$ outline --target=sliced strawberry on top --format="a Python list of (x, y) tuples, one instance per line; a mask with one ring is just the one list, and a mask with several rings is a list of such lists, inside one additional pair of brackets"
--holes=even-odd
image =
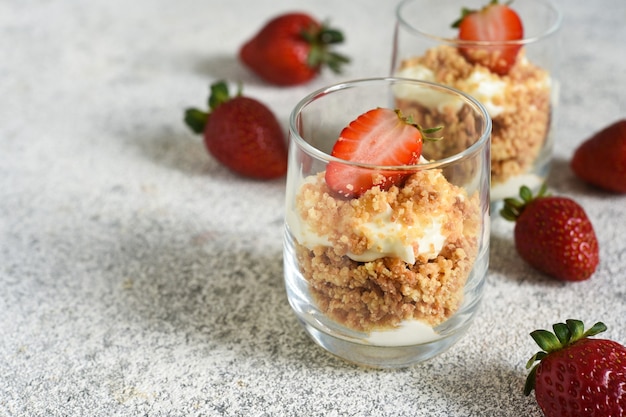
[[(411, 165), (417, 163), (421, 155), (423, 140), (423, 133), (431, 133), (441, 128), (423, 129), (409, 118), (405, 118), (400, 111), (386, 108), (378, 108), (365, 112), (343, 129), (331, 152), (332, 156), (351, 162), (383, 166), (396, 166)], [(325, 178), (327, 184), (332, 191), (343, 197), (350, 198), (357, 197), (376, 185), (385, 190), (396, 184), (400, 183), (408, 174), (402, 171), (384, 171), (356, 166), (334, 161), (327, 166)]]
[[(493, 0), (480, 10), (463, 9), (461, 18), (451, 25), (459, 30), (458, 38), (463, 41), (502, 42), (520, 40), (524, 37), (523, 24), (517, 12), (505, 4), (499, 4), (497, 0)], [(470, 62), (483, 65), (499, 75), (506, 75), (515, 63), (521, 45), (517, 44), (510, 45), (500, 44), (501, 45), (469, 46), (460, 46), (459, 49), (462, 55)]]

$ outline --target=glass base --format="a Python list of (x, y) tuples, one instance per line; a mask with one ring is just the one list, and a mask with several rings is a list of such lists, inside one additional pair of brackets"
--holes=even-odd
[(458, 329), (453, 335), (431, 342), (417, 345), (405, 346), (378, 346), (352, 342), (320, 331), (302, 320), (302, 324), (307, 332), (316, 343), (327, 351), (343, 360), (362, 366), (383, 369), (405, 368), (425, 361), (445, 352), (462, 337), (470, 326), (469, 322), (464, 329)]
[(422, 342), (409, 344), (387, 345), (377, 344), (368, 339), (369, 334), (349, 329), (327, 317), (315, 304), (309, 291), (308, 283), (299, 271), (294, 250), (293, 238), (286, 227), (285, 234), (284, 261), (287, 296), (292, 309), (307, 332), (316, 343), (330, 353), (346, 361), (363, 366), (386, 369), (408, 367), (425, 361), (446, 351), (460, 339), (471, 325), (474, 317), (480, 307), (488, 265), (488, 256), (489, 246), (485, 245), (479, 254), (464, 289), (464, 301), (460, 309), (453, 316), (433, 329), (436, 334), (434, 339)]

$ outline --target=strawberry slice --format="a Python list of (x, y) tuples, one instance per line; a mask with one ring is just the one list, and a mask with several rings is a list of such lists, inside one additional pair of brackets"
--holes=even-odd
[[(386, 108), (376, 108), (362, 114), (343, 129), (331, 152), (332, 156), (351, 162), (383, 166), (396, 166), (411, 165), (418, 162), (422, 151), (423, 139), (435, 140), (439, 138), (426, 138), (423, 134), (434, 132), (442, 128), (423, 129), (410, 118), (405, 118), (400, 111)], [(325, 176), (326, 183), (333, 192), (345, 198), (352, 198), (357, 197), (373, 187), (378, 185), (383, 191), (400, 182), (409, 174), (405, 171), (385, 171), (359, 167), (334, 161), (329, 163)]]
[[(497, 0), (492, 0), (489, 4), (478, 10), (463, 9), (461, 18), (451, 26), (459, 29), (458, 38), (463, 41), (477, 41), (502, 42), (522, 39), (524, 34), (522, 21), (516, 11), (504, 4), (499, 4)], [(463, 46), (459, 47), (461, 54), (470, 62), (483, 65), (499, 75), (506, 75), (515, 63), (521, 45), (488, 45), (490, 46), (471, 47)]]

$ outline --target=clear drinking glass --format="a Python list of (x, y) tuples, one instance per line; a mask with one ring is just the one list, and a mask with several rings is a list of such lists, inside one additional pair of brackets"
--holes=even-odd
[[(409, 366), (443, 352), (457, 341), (468, 327), (478, 308), (488, 267), (489, 243), (489, 154), (491, 122), (486, 110), (478, 101), (463, 93), (434, 83), (394, 78), (375, 78), (342, 83), (316, 91), (299, 102), (290, 116), (290, 145), (286, 192), (286, 217), (284, 251), (285, 282), (289, 302), (311, 338), (328, 351), (353, 363), (384, 368)], [(424, 141), (421, 162), (408, 166), (379, 166), (356, 163), (331, 156), (332, 149), (343, 128), (362, 113), (380, 107), (398, 109), (424, 127), (442, 126), (440, 141)], [(362, 174), (385, 175), (402, 174), (405, 180), (385, 190), (377, 186), (354, 198), (341, 197), (331, 191), (324, 180), (328, 163), (348, 165)]]
[[(552, 157), (559, 87), (558, 77), (559, 33), (562, 13), (548, 0), (534, 0), (514, 1), (510, 5), (520, 16), (524, 29), (524, 38), (518, 41), (500, 42), (470, 42), (458, 40), (458, 30), (450, 27), (461, 15), (461, 8), (481, 9), (489, 0), (403, 0), (397, 7), (391, 76), (419, 79), (440, 83), (460, 90), (473, 96), (487, 108), (493, 123), (491, 150), (491, 199), (493, 208), (506, 197), (518, 196), (520, 185), (526, 185), (535, 190), (544, 182), (549, 172)], [(508, 47), (519, 49), (515, 63), (508, 73), (501, 74), (482, 65), (470, 63), (460, 51), (488, 52)]]

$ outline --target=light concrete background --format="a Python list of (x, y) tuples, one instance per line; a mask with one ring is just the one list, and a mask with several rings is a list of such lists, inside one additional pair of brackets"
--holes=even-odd
[[(626, 3), (622, 0), (558, 0), (564, 12), (561, 74), (562, 92), (554, 166), (549, 182), (552, 192), (576, 198), (592, 219), (600, 242), (601, 263), (595, 276), (583, 283), (563, 285), (538, 274), (519, 259), (512, 243), (512, 225), (494, 217), (490, 268), (483, 307), (469, 334), (449, 351), (424, 364), (401, 370), (373, 370), (356, 367), (326, 354), (306, 337), (287, 304), (282, 277), (283, 181), (259, 182), (235, 177), (207, 155), (200, 138), (189, 133), (181, 120), (184, 107), (204, 104), (210, 82), (223, 78), (244, 83), (245, 92), (269, 105), (287, 129), (288, 114), (296, 102), (313, 89), (345, 79), (384, 75), (388, 73), (395, 2), (370, 0), (338, 2), (329, 0), (134, 1), (2, 0), (0, 7), (0, 416), (457, 416), (537, 417), (541, 414), (533, 399), (522, 396), (526, 361), (537, 349), (527, 333), (573, 316), (591, 324), (602, 319), (610, 328), (605, 336), (626, 343), (626, 197), (604, 194), (578, 182), (567, 165), (576, 146), (591, 133), (626, 114)], [(344, 29), (348, 41), (339, 49), (354, 60), (341, 77), (327, 73), (308, 85), (278, 89), (261, 83), (237, 63), (235, 52), (270, 16), (299, 8)]]

